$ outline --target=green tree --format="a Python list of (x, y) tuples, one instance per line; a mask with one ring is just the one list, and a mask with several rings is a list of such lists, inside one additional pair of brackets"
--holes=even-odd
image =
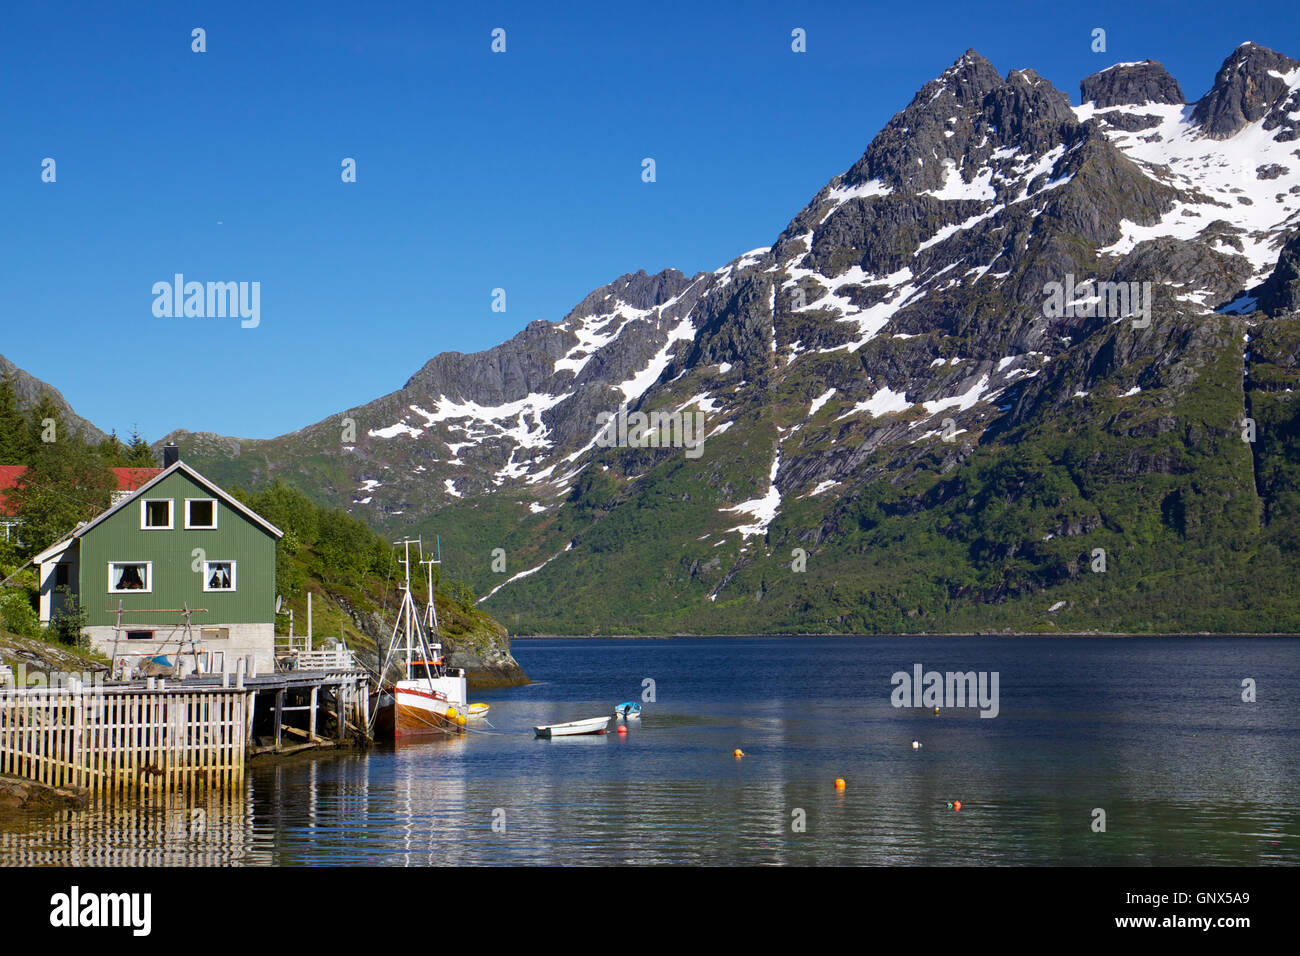
[(97, 449), (87, 444), (80, 434), (64, 425), (59, 411), (47, 394), (29, 411), (26, 432), (37, 439), (28, 459), (26, 471), (9, 497), (22, 524), (20, 554), (25, 557), (35, 554), (75, 528), (78, 523), (89, 520), (108, 508), (115, 485), (111, 473), (104, 465)]
[(88, 650), (89, 642), (84, 633), (87, 622), (87, 615), (77, 596), (70, 593), (68, 588), (57, 589), (64, 594), (64, 600), (59, 609), (52, 616), (50, 624), (52, 629), (58, 636), (61, 642), (67, 645)]
[(157, 460), (148, 442), (140, 433), (137, 427), (133, 427), (131, 438), (126, 446), (123, 465), (130, 467), (141, 467), (146, 468), (157, 467)]
[(114, 431), (99, 443), (97, 450), (105, 467), (120, 467), (126, 465), (126, 448)]
[(26, 419), (19, 408), (16, 394), (9, 377), (7, 373), (0, 375), (0, 465), (25, 465), (31, 448), (30, 436), (27, 429)]

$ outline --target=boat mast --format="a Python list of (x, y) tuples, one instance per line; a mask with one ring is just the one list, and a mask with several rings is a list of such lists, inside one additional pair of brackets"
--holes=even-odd
[(404, 566), (404, 584), (398, 585), (403, 593), (400, 610), (393, 629), (387, 654), (379, 673), (380, 686), (383, 687), (383, 681), (398, 645), (400, 633), (406, 660), (402, 664), (408, 677), (414, 656), (414, 652), (417, 648), (427, 656), (426, 642), (420, 628), (411, 593), (410, 580), (410, 563), (409, 548), (412, 543), (420, 544), (419, 540), (413, 542), (409, 539), (405, 539), (400, 543), (404, 550), (404, 557), (397, 560)]
[(440, 540), (438, 546), (438, 557), (420, 561), (427, 566), (428, 598), (423, 623), (430, 634), (436, 636), (438, 632), (438, 622), (435, 605), (432, 573), (434, 564), (441, 564), (440, 557)]
[(405, 580), (403, 586), (403, 600), (400, 615), (404, 620), (405, 628), (405, 648), (406, 654), (407, 676), (410, 677), (410, 669), (413, 658), (412, 633), (412, 615), (408, 611), (413, 609), (412, 604), (410, 582), (410, 566), (409, 547), (411, 542), (408, 538), (403, 540), (404, 552), (403, 564), (405, 575)]

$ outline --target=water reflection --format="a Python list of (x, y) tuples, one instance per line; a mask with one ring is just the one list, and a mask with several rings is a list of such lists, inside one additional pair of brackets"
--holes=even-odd
[[(250, 764), (246, 792), (226, 802), (177, 807), (114, 805), (49, 817), (0, 818), (0, 862), (10, 865), (471, 864), (748, 864), (1250, 865), (1300, 862), (1300, 821), (1291, 807), (1300, 776), (1293, 749), (1300, 719), (1288, 704), (1243, 707), (1234, 690), (1240, 673), (1268, 674), (1277, 690), (1300, 686), (1295, 644), (1271, 642), (840, 642), (581, 642), (519, 646), (522, 663), (545, 684), (490, 693), (491, 720), (465, 734), (355, 752)], [(1001, 671), (1001, 716), (990, 720), (965, 711), (895, 710), (889, 703), (889, 674), (915, 659), (935, 667)], [(621, 735), (537, 740), (531, 727), (599, 714), (634, 694), (643, 676), (658, 674), (659, 699)], [(1107, 832), (1092, 832), (1092, 810), (1106, 810)]]
[(265, 865), (275, 861), (266, 848), (257, 846), (248, 795), (223, 793), (207, 799), (136, 801), (104, 804), (85, 810), (64, 810), (48, 813), (0, 816), (0, 861), (9, 866), (210, 866)]

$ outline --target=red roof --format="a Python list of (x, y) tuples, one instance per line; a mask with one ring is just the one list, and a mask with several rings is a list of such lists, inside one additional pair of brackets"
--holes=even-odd
[[(125, 467), (115, 467), (110, 469), (115, 477), (118, 491), (134, 492), (161, 472), (159, 468)], [(5, 492), (15, 487), (26, 470), (26, 466), (0, 465), (0, 516), (12, 516), (14, 512), (9, 503)]]
[(117, 480), (117, 490), (134, 492), (161, 473), (162, 469), (157, 468), (129, 467), (115, 467), (111, 469)]

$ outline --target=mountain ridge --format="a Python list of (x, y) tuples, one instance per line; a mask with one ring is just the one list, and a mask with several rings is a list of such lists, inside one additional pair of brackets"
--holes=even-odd
[[(1080, 577), (1089, 563), (1059, 545), (1062, 538), (1128, 548), (1151, 580), (1198, 553), (1219, 553), (1202, 538), (1211, 526), (1242, 546), (1281, 534), (1294, 470), (1289, 399), (1300, 205), (1300, 63), (1251, 42), (1226, 57), (1209, 91), (1192, 105), (1159, 62), (1118, 64), (1082, 79), (1080, 106), (1031, 69), (1001, 73), (973, 49), (920, 89), (847, 170), (822, 187), (773, 240), (708, 273), (630, 272), (589, 293), (559, 322), (533, 322), (506, 342), (477, 353), (443, 353), (424, 363), (398, 390), (272, 441), (171, 434), (223, 479), (255, 485), (290, 470), (318, 500), (344, 505), (384, 531), (442, 532), (490, 603), (523, 627), (746, 629), (756, 618), (786, 629), (895, 626), (918, 616), (960, 624), (1027, 619), (1044, 628), (1132, 621), (1137, 598), (1093, 621), (1075, 597), (1048, 615), (1053, 590), (1090, 595), (1102, 578)], [(666, 448), (603, 448), (598, 421), (621, 407), (631, 412), (702, 413), (709, 424), (699, 462)], [(887, 529), (905, 551), (930, 534), (935, 565), (910, 557), (934, 582), (901, 582), (875, 556)], [(1067, 281), (1080, 295), (1061, 316), (1044, 309), (1045, 289)], [(1248, 411), (1272, 428), (1266, 443), (1230, 442)], [(1202, 596), (1182, 612), (1181, 627), (1217, 617)], [(1115, 469), (1101, 481), (1074, 459), (1071, 443), (1085, 443), (1092, 466)], [(1124, 487), (1159, 495), (1151, 508), (1124, 502)], [(630, 598), (622, 614), (600, 594), (613, 584)], [(1148, 297), (1109, 315), (1120, 290)], [(1018, 473), (1013, 458), (1042, 459), (1039, 475)], [(1190, 557), (1150, 554), (1155, 540)]]

